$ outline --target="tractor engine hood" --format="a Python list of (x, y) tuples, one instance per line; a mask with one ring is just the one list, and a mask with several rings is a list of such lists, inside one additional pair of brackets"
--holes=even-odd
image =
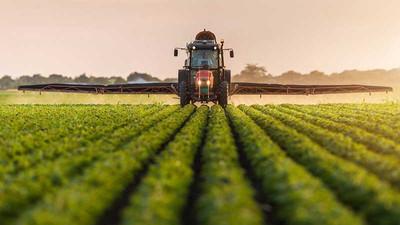
[(196, 74), (196, 87), (199, 88), (203, 87), (205, 88), (207, 87), (208, 89), (213, 87), (214, 76), (213, 75), (212, 71), (208, 70), (199, 70)]

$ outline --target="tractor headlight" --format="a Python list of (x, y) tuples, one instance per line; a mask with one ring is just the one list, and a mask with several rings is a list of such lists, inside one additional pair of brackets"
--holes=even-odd
[(198, 85), (201, 85), (201, 81), (199, 79), (198, 81)]
[(207, 80), (207, 84), (209, 87), (210, 83), (210, 80)]

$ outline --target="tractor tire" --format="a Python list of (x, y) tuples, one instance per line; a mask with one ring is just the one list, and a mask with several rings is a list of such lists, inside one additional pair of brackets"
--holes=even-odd
[(188, 104), (190, 103), (189, 88), (188, 83), (185, 81), (181, 81), (179, 84), (179, 89), (180, 105), (183, 107)]
[(219, 87), (218, 98), (218, 102), (222, 107), (226, 107), (228, 103), (228, 82), (226, 81), (224, 81), (220, 83)]

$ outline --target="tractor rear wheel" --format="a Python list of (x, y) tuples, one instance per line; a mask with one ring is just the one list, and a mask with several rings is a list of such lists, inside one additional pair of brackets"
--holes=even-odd
[(226, 81), (222, 81), (219, 86), (218, 99), (218, 103), (223, 107), (225, 107), (228, 103), (228, 82)]
[(179, 91), (180, 103), (182, 107), (190, 103), (189, 89), (188, 85), (186, 81), (181, 81), (179, 84)]

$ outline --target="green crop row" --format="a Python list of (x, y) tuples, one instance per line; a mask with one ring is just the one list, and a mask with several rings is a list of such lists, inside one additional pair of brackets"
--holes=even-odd
[[(4, 137), (4, 141), (11, 141), (16, 138), (21, 141), (24, 141), (24, 138), (44, 138), (50, 141), (56, 140), (68, 133), (60, 131), (59, 128), (67, 129), (71, 132), (75, 131), (80, 133), (83, 124), (89, 127), (96, 125), (107, 125), (106, 123), (102, 123), (102, 121), (115, 120), (114, 122), (125, 120), (137, 112), (154, 107), (158, 108), (162, 106), (139, 105), (137, 106), (118, 106), (114, 107), (106, 106), (62, 106), (45, 106), (23, 107), (10, 107), (0, 106), (3, 112), (12, 112), (13, 118), (8, 120), (8, 122), (2, 126), (0, 137)], [(33, 143), (29, 143), (25, 147), (30, 147)], [(115, 117), (115, 115), (120, 115), (122, 116)], [(20, 149), (24, 151), (28, 149)]]
[(385, 104), (379, 103), (371, 104), (345, 104), (338, 103), (334, 104), (323, 104), (319, 106), (331, 106), (350, 109), (360, 112), (364, 112), (378, 114), (382, 116), (389, 116), (386, 118), (391, 119), (394, 117), (399, 117), (400, 115), (400, 104), (398, 103), (393, 104), (391, 103)]
[(284, 112), (297, 117), (321, 127), (328, 129), (334, 132), (341, 133), (351, 138), (355, 141), (359, 143), (363, 144), (371, 150), (381, 154), (390, 155), (397, 157), (400, 157), (400, 145), (389, 139), (383, 137), (379, 135), (374, 134), (360, 128), (341, 123), (335, 122), (324, 118), (311, 115), (313, 110), (306, 107), (301, 107), (301, 109), (295, 110), (289, 105), (283, 105), (281, 106), (276, 106), (277, 110)]
[(229, 123), (222, 107), (218, 105), (214, 105), (211, 110), (207, 133), (201, 159), (203, 164), (201, 168), (201, 174), (199, 190), (199, 196), (196, 202), (195, 220), (197, 224), (208, 225), (221, 224), (240, 225), (245, 224), (249, 225), (262, 223), (262, 212), (253, 198), (254, 192), (248, 181), (244, 176), (244, 172), (240, 167), (238, 155), (233, 135), (230, 129)]
[(400, 195), (388, 185), (382, 182), (374, 175), (362, 168), (330, 153), (321, 147), (304, 135), (286, 126), (280, 121), (253, 108), (242, 105), (238, 107), (249, 116), (277, 143), (285, 150), (287, 154), (297, 162), (301, 164), (310, 172), (321, 179), (336, 195), (342, 202), (350, 206), (359, 213), (364, 216), (369, 224), (379, 224), (381, 225), (398, 224), (400, 216)]
[[(103, 135), (98, 135), (92, 140), (84, 140), (80, 143), (75, 143), (79, 141), (72, 137), (67, 136), (67, 140), (65, 145), (55, 145), (58, 143), (50, 143), (46, 141), (36, 140), (40, 147), (34, 151), (37, 153), (18, 155), (18, 154), (12, 159), (7, 159), (3, 154), (0, 158), (4, 161), (0, 166), (0, 178), (7, 176), (5, 179), (9, 182), (8, 178), (12, 179), (17, 176), (17, 173), (22, 170), (31, 167), (40, 162), (46, 166), (54, 163), (52, 162), (43, 161), (43, 159), (51, 159), (62, 158), (61, 161), (62, 161), (77, 154), (82, 155), (87, 154), (92, 152), (89, 150), (100, 151), (105, 145), (110, 147), (106, 149), (112, 149), (109, 145), (113, 146), (123, 142), (135, 135), (135, 132), (140, 132), (148, 127), (146, 124), (151, 125), (151, 121), (157, 121), (178, 108), (176, 106), (168, 109), (163, 110), (158, 113), (160, 116), (151, 117), (147, 118), (143, 117), (151, 113), (158, 112), (158, 108), (136, 112), (139, 115), (131, 122), (135, 122), (139, 124), (126, 124), (122, 125), (118, 123), (121, 128), (114, 131), (104, 132), (100, 127), (100, 130), (93, 129), (93, 132), (101, 133)], [(111, 120), (103, 121), (99, 120), (99, 122), (108, 123), (115, 123)], [(58, 128), (63, 132), (63, 126)], [(132, 129), (134, 129), (134, 132), (126, 132)], [(118, 137), (118, 139), (112, 138), (109, 137)], [(86, 126), (81, 128), (86, 130)], [(43, 165), (39, 165), (40, 168)]]
[(138, 138), (121, 148), (103, 160), (97, 162), (92, 166), (86, 170), (84, 174), (74, 179), (54, 193), (50, 193), (44, 197), (42, 201), (20, 216), (15, 224), (48, 224), (67, 225), (92, 224), (96, 222), (104, 211), (111, 206), (113, 200), (117, 198), (134, 177), (138, 175), (138, 172), (142, 169), (164, 144), (170, 140), (196, 108), (192, 105), (188, 105), (177, 111), (148, 130), (142, 133)]
[(46, 129), (46, 127), (58, 124), (58, 121), (50, 119), (53, 118), (58, 118), (62, 123), (64, 118), (73, 118), (80, 114), (84, 114), (86, 107), (80, 106), (75, 107), (59, 106), (45, 106), (27, 105), (22, 106), (0, 106), (0, 111), (2, 126), (0, 130), (1, 136), (8, 134), (12, 134), (15, 136), (28, 134), (35, 131)]
[(381, 135), (397, 143), (400, 143), (400, 133), (388, 125), (371, 122), (370, 123), (369, 118), (359, 119), (348, 117), (345, 115), (340, 114), (340, 109), (335, 110), (325, 109), (321, 107), (311, 106), (307, 106), (291, 105), (290, 107), (294, 109), (299, 109), (300, 111), (302, 107), (308, 107), (312, 108), (311, 115), (322, 117), (337, 122), (361, 128), (375, 134)]
[(341, 157), (357, 164), (376, 174), (380, 177), (388, 181), (397, 187), (400, 187), (400, 172), (399, 161), (392, 158), (381, 155), (368, 150), (365, 146), (354, 142), (348, 137), (330, 131), (307, 122), (291, 115), (283, 113), (271, 107), (255, 105), (253, 107), (279, 120), (286, 125), (295, 129), (300, 133), (307, 136), (330, 152)]
[(76, 153), (80, 154), (69, 154), (66, 152), (64, 156), (54, 161), (46, 161), (34, 167), (16, 175), (8, 175), (0, 183), (0, 221), (12, 218), (21, 213), (21, 210), (41, 199), (43, 195), (51, 193), (60, 187), (70, 182), (73, 177), (77, 175), (82, 174), (85, 169), (97, 161), (102, 161), (108, 157), (112, 153), (122, 147), (128, 142), (132, 142), (140, 134), (174, 112), (178, 110), (179, 106), (170, 106), (134, 125), (125, 127), (126, 128), (113, 133), (110, 138), (102, 139), (87, 146), (88, 147)]
[(325, 105), (320, 105), (314, 106), (312, 107), (316, 107), (333, 111), (337, 113), (340, 115), (353, 118), (359, 120), (366, 120), (366, 119), (370, 122), (381, 124), (384, 124), (391, 127), (391, 128), (396, 129), (400, 128), (400, 122), (399, 124), (400, 116), (395, 115), (391, 115), (390, 113), (385, 114), (379, 113), (373, 111), (369, 111), (359, 110), (355, 108), (349, 108), (345, 106), (337, 105), (327, 104)]
[(335, 199), (335, 197), (319, 180), (315, 178), (302, 167), (294, 162), (266, 135), (264, 131), (251, 120), (248, 116), (238, 109), (229, 104), (226, 109), (228, 115), (239, 137), (240, 142), (258, 181), (263, 186), (263, 195), (269, 197), (276, 207), (276, 210), (280, 219), (288, 224), (318, 224), (363, 224), (363, 221)]
[[(89, 132), (97, 127), (102, 127), (106, 128), (107, 124), (107, 120), (101, 117), (111, 114), (111, 110), (107, 107), (99, 108), (95, 111), (96, 108), (92, 107), (80, 107), (74, 108), (73, 107), (60, 109), (63, 114), (55, 113), (57, 114), (52, 115), (54, 108), (49, 109), (48, 115), (42, 115), (41, 112), (34, 109), (31, 113), (35, 117), (28, 119), (23, 116), (16, 117), (8, 123), (8, 128), (3, 128), (4, 133), (0, 135), (2, 142), (0, 149), (2, 156), (12, 159), (17, 156), (28, 154), (38, 154), (37, 152), (38, 148), (43, 148), (42, 143), (43, 141), (54, 144), (59, 143), (63, 140), (75, 135), (79, 135), (84, 136), (89, 134), (94, 136), (102, 133), (95, 132)], [(22, 123), (36, 123), (36, 125), (28, 129), (20, 129), (18, 125)], [(143, 111), (142, 107), (133, 107), (133, 115), (137, 112)], [(119, 113), (124, 114), (127, 110), (118, 110)], [(112, 121), (115, 123), (109, 123), (109, 125), (118, 124), (119, 121)], [(16, 112), (20, 112), (22, 110), (17, 108)], [(130, 118), (126, 114), (125, 117)]]
[[(104, 119), (100, 119), (95, 115), (92, 116), (89, 121), (75, 126), (75, 128), (71, 127), (57, 126), (58, 131), (63, 134), (63, 138), (57, 141), (52, 141), (44, 137), (47, 135), (39, 135), (36, 133), (29, 137), (34, 137), (34, 140), (19, 140), (19, 143), (27, 142), (34, 143), (24, 147), (26, 149), (31, 152), (23, 154), (4, 143), (2, 146), (8, 150), (0, 148), (0, 157), (3, 161), (2, 165), (0, 168), (0, 178), (9, 173), (16, 173), (20, 171), (31, 167), (40, 162), (47, 160), (55, 160), (56, 158), (65, 156), (65, 154), (72, 155), (84, 151), (84, 147), (92, 144), (100, 140), (107, 140), (113, 133), (118, 132), (118, 129), (126, 129), (126, 126), (131, 126), (132, 123), (137, 123), (144, 119), (148, 116), (161, 110), (161, 108), (155, 107), (150, 109), (138, 110), (132, 111), (130, 116), (128, 115), (120, 115), (122, 116), (126, 116), (127, 120), (115, 121), (111, 118)], [(39, 137), (44, 136), (43, 139)]]
[(206, 128), (209, 108), (203, 105), (194, 113), (183, 128), (167, 146), (156, 159), (154, 164), (150, 166), (148, 173), (141, 183), (137, 191), (131, 198), (131, 205), (124, 210), (123, 224), (147, 224), (168, 225), (181, 224), (180, 220), (183, 208), (187, 203), (187, 199), (190, 185), (193, 181), (194, 172), (192, 169), (194, 158), (199, 147)]

